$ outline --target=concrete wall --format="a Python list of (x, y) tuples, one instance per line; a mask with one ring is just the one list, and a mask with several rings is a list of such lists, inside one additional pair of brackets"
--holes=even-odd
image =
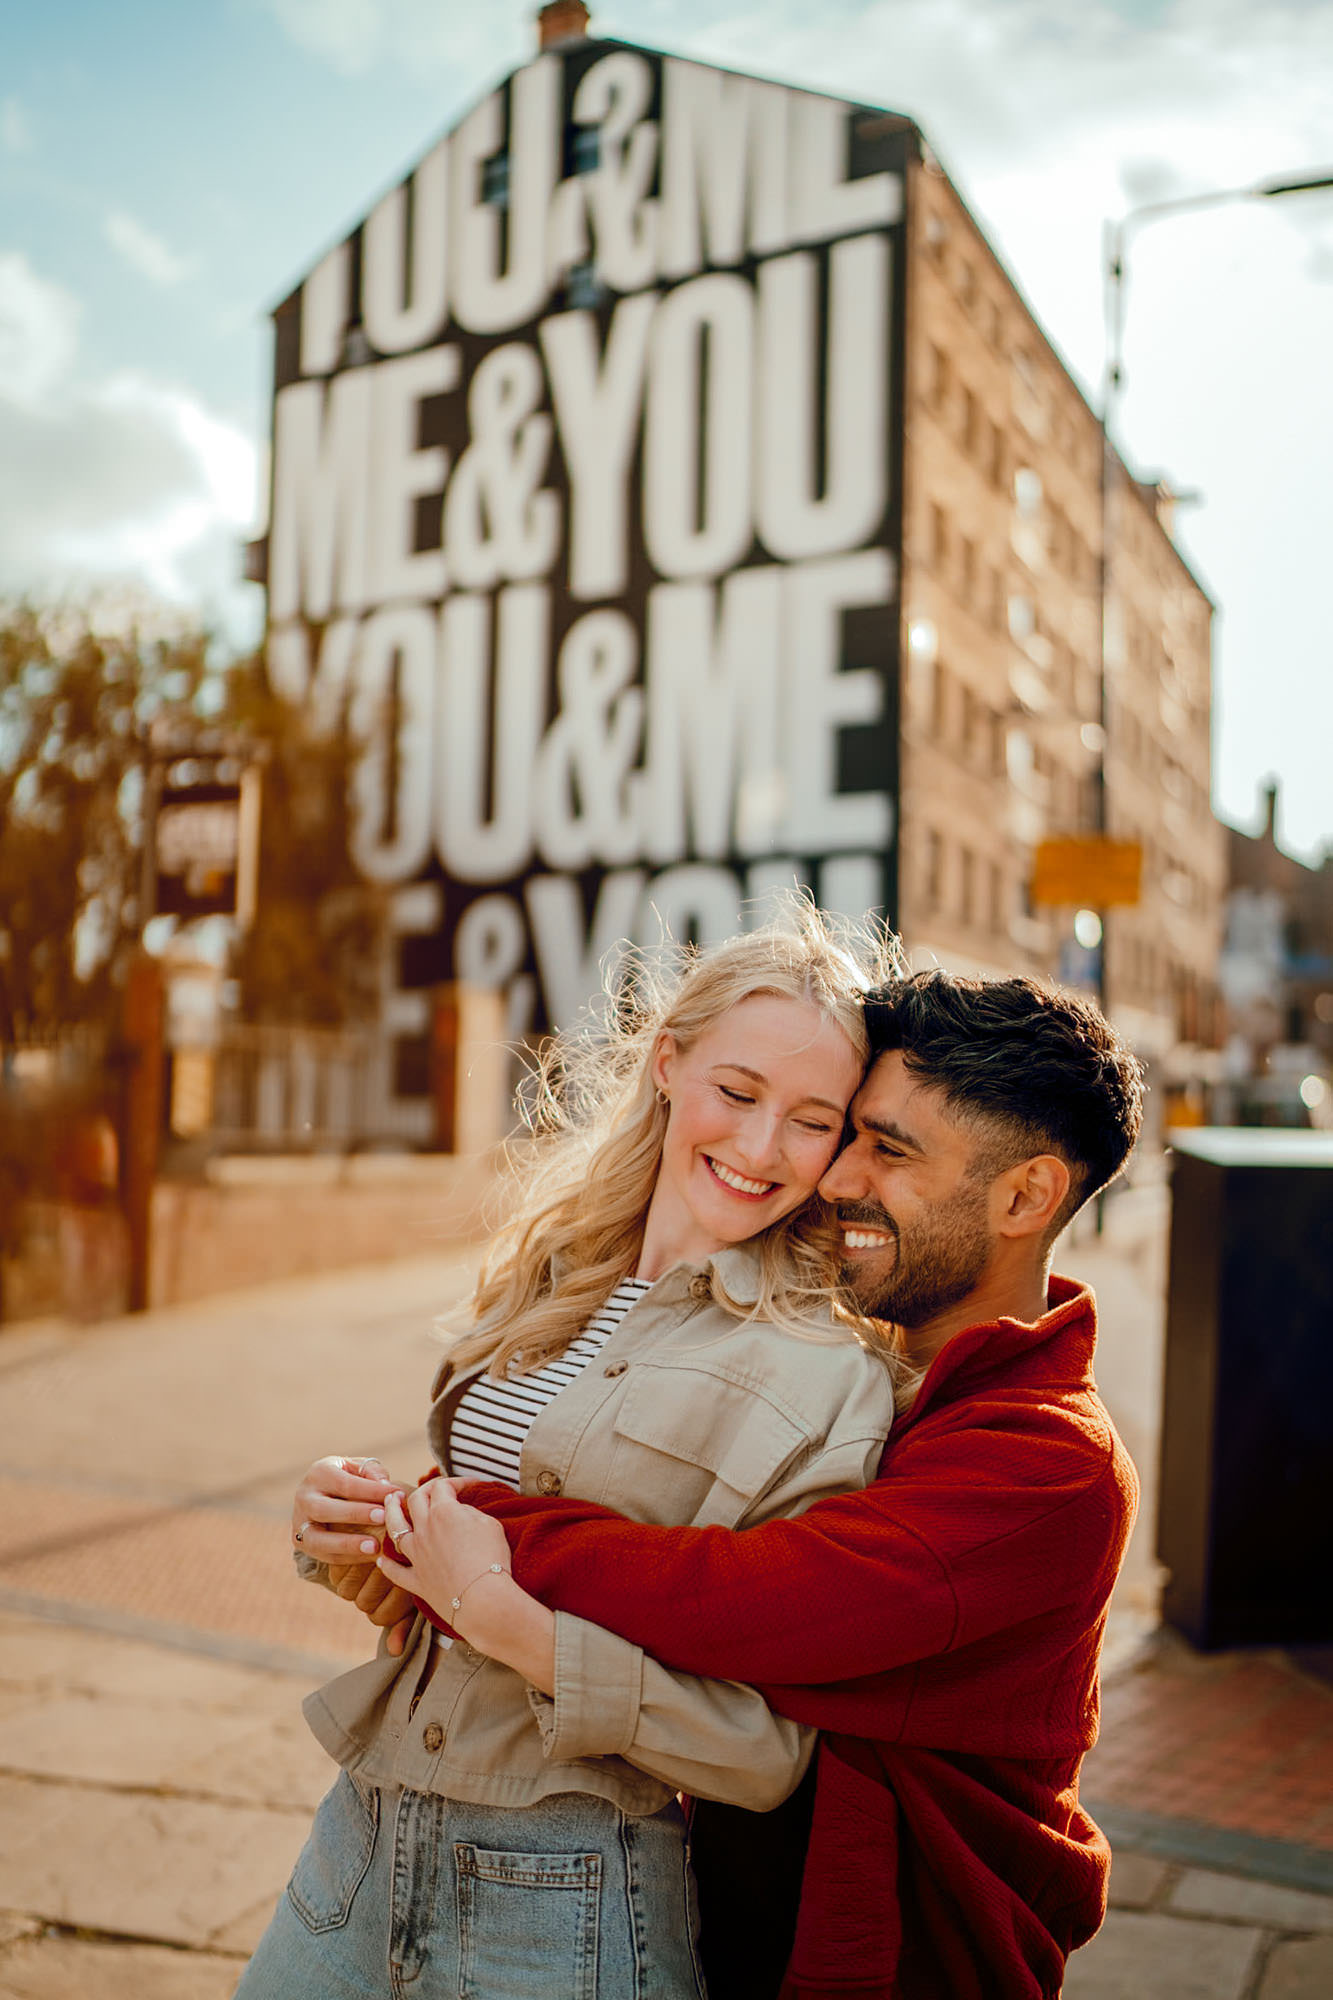
[(153, 1198), (150, 1306), (169, 1305), (271, 1280), (424, 1253), (486, 1233), (496, 1184), (494, 1156), (355, 1155), (323, 1158), (226, 1157), (211, 1161), (206, 1178), (195, 1182), (160, 1181)]

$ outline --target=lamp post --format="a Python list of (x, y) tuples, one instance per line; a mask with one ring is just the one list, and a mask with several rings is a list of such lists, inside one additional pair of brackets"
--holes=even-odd
[[(1123, 347), (1126, 267), (1132, 232), (1154, 221), (1207, 208), (1333, 189), (1333, 171), (1312, 170), (1293, 176), (1273, 177), (1240, 187), (1214, 190), (1143, 204), (1104, 226), (1105, 364), (1101, 403), (1102, 468), (1100, 501), (1101, 543), (1099, 566), (1099, 749), (1094, 774), (1093, 814), (1095, 831), (1104, 837), (1108, 831), (1107, 793), (1108, 691), (1108, 629), (1112, 598), (1112, 510), (1116, 456), (1110, 433), (1124, 379)], [(1107, 1002), (1105, 911), (1097, 913), (1102, 923), (1097, 989), (1103, 1010)]]

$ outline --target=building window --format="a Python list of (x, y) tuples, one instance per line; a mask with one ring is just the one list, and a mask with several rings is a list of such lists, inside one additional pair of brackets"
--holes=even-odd
[(1004, 883), (1003, 873), (998, 863), (991, 862), (989, 866), (990, 913), (990, 926), (993, 932), (1003, 932), (1006, 927), (1006, 917)]
[(994, 710), (991, 714), (991, 771), (994, 776), (1002, 778), (1006, 777), (1008, 768), (1007, 751), (1007, 734), (1004, 714)]
[(931, 701), (930, 730), (933, 740), (940, 744), (946, 740), (947, 730), (948, 675), (944, 667), (937, 662), (931, 684)]
[(510, 172), (509, 154), (505, 152), (493, 156), (483, 161), (481, 168), (481, 199), (484, 204), (506, 209), (509, 204)]
[(948, 356), (939, 346), (931, 344), (931, 373), (930, 396), (931, 403), (937, 414), (944, 414), (950, 401), (952, 386), (952, 370)]
[(600, 164), (600, 128), (596, 126), (575, 125), (566, 130), (566, 174), (571, 177), (594, 172)]
[(938, 910), (942, 900), (943, 845), (941, 836), (933, 830), (928, 830), (925, 836), (924, 851), (924, 890), (927, 906), (933, 910)]
[(1015, 469), (1013, 480), (1014, 496), (1019, 514), (1026, 519), (1034, 518), (1041, 510), (1043, 491), (1040, 475), (1031, 467), (1020, 467)]
[(1004, 631), (1006, 624), (1006, 595), (1004, 577), (999, 567), (993, 567), (990, 572), (988, 615), (992, 628), (998, 632)]
[(963, 924), (972, 925), (975, 917), (975, 858), (971, 850), (965, 847), (960, 850), (960, 888), (959, 903), (960, 917)]
[(974, 753), (976, 742), (979, 705), (973, 690), (965, 684), (961, 688), (960, 739), (960, 749), (964, 758), (970, 759)]
[(989, 465), (988, 470), (990, 481), (997, 490), (1003, 491), (1006, 484), (1006, 447), (1004, 433), (998, 424), (992, 423), (990, 429)]
[(584, 262), (571, 267), (567, 274), (564, 288), (565, 302), (569, 308), (597, 309), (607, 297), (607, 289), (598, 278), (593, 263)]
[(942, 572), (948, 560), (948, 524), (945, 510), (937, 503), (930, 503), (930, 562), (937, 572)]
[(970, 603), (974, 594), (976, 578), (976, 551), (975, 544), (969, 537), (961, 537), (959, 544), (959, 581), (961, 598)]
[(973, 391), (966, 388), (963, 397), (962, 433), (963, 449), (971, 456), (976, 456), (980, 429), (980, 414), (977, 399)]
[(1032, 637), (1036, 626), (1035, 608), (1031, 599), (1021, 595), (1015, 595), (1008, 599), (1008, 624), (1010, 633), (1016, 642), (1023, 644)]

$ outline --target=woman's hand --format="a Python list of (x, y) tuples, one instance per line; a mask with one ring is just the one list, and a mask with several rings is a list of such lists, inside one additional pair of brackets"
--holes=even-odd
[(398, 1561), (383, 1552), (377, 1566), (389, 1580), (404, 1586), (454, 1626), (456, 1603), (473, 1582), (510, 1568), (508, 1545), (502, 1526), (484, 1514), (459, 1502), (452, 1481), (441, 1478), (427, 1481), (407, 1497), (393, 1492), (386, 1499), (386, 1532), (397, 1552)]
[(305, 1473), (295, 1492), (292, 1517), (292, 1542), (313, 1557), (325, 1563), (359, 1567), (378, 1553), (383, 1531), (386, 1497), (396, 1488), (385, 1468), (375, 1458), (327, 1457), (316, 1461)]
[[(435, 1610), (465, 1641), (521, 1674), (532, 1686), (551, 1695), (555, 1685), (555, 1615), (515, 1583), (509, 1570), (509, 1549), (502, 1526), (483, 1513), (459, 1501), (453, 1482), (440, 1477), (426, 1482), (405, 1498), (391, 1492), (386, 1501), (386, 1528), (399, 1560), (381, 1552), (377, 1565), (391, 1580), (401, 1583)], [(396, 1653), (395, 1637), (390, 1635), (389, 1650)]]

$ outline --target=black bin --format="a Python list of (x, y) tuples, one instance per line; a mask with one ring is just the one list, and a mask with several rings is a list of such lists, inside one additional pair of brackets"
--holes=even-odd
[(1333, 1134), (1298, 1130), (1210, 1128), (1175, 1133), (1157, 1552), (1170, 1572), (1161, 1606), (1164, 1619), (1201, 1649), (1250, 1644), (1317, 1644), (1333, 1641)]

